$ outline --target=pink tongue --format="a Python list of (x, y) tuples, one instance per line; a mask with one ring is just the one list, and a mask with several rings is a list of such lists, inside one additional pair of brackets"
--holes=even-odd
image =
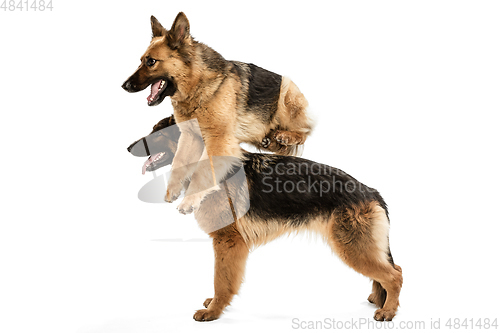
[(159, 87), (161, 82), (161, 80), (160, 80), (155, 83), (151, 85), (151, 93), (147, 98), (150, 103), (157, 95), (159, 91)]
[(142, 170), (142, 174), (144, 175), (148, 166), (152, 163), (152, 161), (151, 156), (150, 159), (149, 157), (147, 161), (146, 159), (146, 161), (143, 165)]
[(147, 170), (146, 170), (148, 166), (152, 164), (154, 160), (160, 153), (156, 154), (155, 154), (149, 157), (143, 165), (142, 170), (142, 174), (144, 175)]

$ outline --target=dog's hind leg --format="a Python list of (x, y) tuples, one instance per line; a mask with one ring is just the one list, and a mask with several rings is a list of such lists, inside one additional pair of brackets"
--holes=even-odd
[(385, 302), (387, 296), (387, 292), (386, 291), (379, 282), (374, 280), (372, 286), (372, 292), (369, 296), (367, 300), (371, 303), (376, 305), (378, 308), (382, 308)]
[(401, 268), (393, 263), (389, 253), (388, 235), (389, 223), (385, 211), (375, 202), (365, 203), (335, 211), (329, 223), (329, 242), (332, 248), (346, 264), (358, 272), (373, 280), (373, 291), (368, 300), (382, 308), (375, 312), (374, 318), (379, 321), (390, 321), (395, 316), (399, 303), (399, 295), (403, 281)]
[(295, 156), (300, 156), (302, 152), (302, 147), (307, 137), (307, 135), (303, 133), (286, 130), (276, 129), (278, 130), (273, 130), (267, 134), (260, 144), (259, 149), (272, 152), (280, 155)]
[[(263, 146), (266, 150), (275, 152), (284, 155), (299, 155), (302, 150), (298, 147), (303, 145), (309, 135), (311, 134), (314, 124), (308, 113), (308, 102), (298, 88), (290, 79), (285, 77), (282, 81), (275, 122), (278, 125), (269, 133), (265, 136), (271, 140), (271, 144), (267, 144), (267, 147)], [(273, 140), (277, 143), (272, 144)]]
[(275, 140), (282, 145), (300, 145), (304, 143), (306, 139), (307, 135), (306, 134), (288, 131), (280, 130), (276, 130), (273, 135)]
[(227, 305), (229, 305), (233, 297), (238, 291), (242, 282), (247, 258), (249, 253), (249, 250), (242, 236), (236, 229), (234, 223), (210, 234), (213, 239), (213, 245), (215, 257), (215, 267), (214, 286), (215, 294), (212, 299), (207, 299), (204, 303), (206, 309), (198, 310), (193, 317), (196, 321), (209, 321), (218, 319)]
[(387, 297), (382, 308), (375, 311), (374, 319), (378, 321), (391, 321), (395, 315), (399, 304), (399, 295), (402, 285), (403, 280), (402, 277), (402, 269), (397, 265), (391, 266), (387, 265), (378, 269), (380, 270), (369, 273), (373, 279), (380, 283), (382, 288), (386, 289)]

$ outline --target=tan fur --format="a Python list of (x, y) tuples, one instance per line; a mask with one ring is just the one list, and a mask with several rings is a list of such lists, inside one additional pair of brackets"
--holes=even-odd
[(384, 305), (387, 295), (387, 293), (380, 283), (376, 281), (373, 281), (372, 289), (372, 293), (369, 295), (368, 300), (371, 303), (375, 304), (378, 308), (382, 308)]
[(358, 272), (378, 282), (387, 292), (387, 298), (382, 308), (376, 311), (375, 320), (392, 320), (396, 313), (399, 302), (399, 294), (402, 284), (402, 277), (401, 270), (390, 264), (385, 253), (389, 247), (382, 249), (382, 244), (387, 244), (384, 239), (388, 239), (388, 228), (386, 216), (381, 214), (381, 209), (376, 202), (372, 202), (336, 212), (329, 222), (329, 228), (332, 232), (329, 239), (329, 243), (333, 250), (345, 263)]
[(304, 96), (293, 82), (288, 78), (284, 77), (281, 84), (279, 100), (278, 101), (278, 108), (276, 114), (270, 123), (263, 123), (259, 120), (257, 115), (250, 113), (251, 114), (240, 113), (238, 121), (238, 127), (236, 131), (236, 137), (242, 142), (261, 142), (266, 135), (272, 136), (276, 140), (280, 135), (285, 137), (289, 135), (291, 139), (284, 144), (288, 145), (300, 145), (304, 143), (308, 135), (311, 133), (314, 123), (307, 113), (308, 103)]
[(249, 249), (240, 234), (233, 224), (210, 234), (213, 239), (213, 245), (215, 256), (214, 297), (206, 300), (203, 305), (207, 308), (196, 311), (193, 318), (198, 321), (208, 321), (216, 319), (220, 316), (227, 305), (229, 305), (233, 297), (238, 291), (243, 280), (246, 261), (249, 253)]
[(378, 251), (379, 257), (379, 262), (387, 262), (388, 260), (387, 250), (389, 247), (388, 234), (389, 236), (389, 222), (385, 212), (381, 207), (374, 203), (371, 203), (371, 207), (372, 215), (370, 218), (372, 222), (371, 230), (374, 243)]
[[(218, 91), (222, 98), (213, 98), (205, 104), (203, 109), (195, 115), (190, 116), (197, 118), (203, 138), (205, 146), (205, 151), (202, 157), (211, 160), (213, 156), (232, 156), (238, 158), (242, 155), (239, 145), (239, 141), (234, 137), (236, 119), (226, 116), (232, 114), (231, 110), (235, 108), (235, 97), (232, 93), (234, 90), (234, 80), (226, 80), (219, 85)], [(231, 164), (218, 164), (213, 166), (216, 175), (206, 172), (211, 170), (197, 168), (193, 175), (190, 187), (198, 195), (187, 197), (183, 200), (192, 199), (185, 206), (195, 205), (199, 205), (204, 196), (210, 192), (199, 192), (214, 186), (213, 177), (218, 180), (222, 178), (232, 166)], [(176, 102), (173, 95), (174, 114), (175, 118), (181, 121), (191, 119), (188, 115), (191, 108), (190, 103), (182, 102)], [(184, 180), (192, 175), (186, 174), (176, 176)], [(178, 151), (184, 150), (188, 147), (182, 145), (180, 140)], [(171, 183), (179, 180), (171, 178), (168, 188)], [(181, 139), (186, 132), (181, 129)], [(174, 158), (174, 165), (175, 165), (177, 154)]]
[[(214, 297), (206, 299), (203, 304), (206, 309), (196, 312), (194, 319), (199, 320), (213, 320), (218, 318), (237, 292), (243, 277), (246, 258), (249, 251), (282, 236), (304, 233), (320, 236), (345, 263), (358, 272), (373, 280), (373, 288), (368, 300), (380, 308), (375, 313), (375, 320), (392, 320), (399, 305), (399, 293), (403, 282), (401, 267), (394, 264), (390, 254), (388, 238), (389, 230), (389, 223), (383, 200), (359, 201), (355, 203), (339, 205), (334, 209), (321, 209), (314, 215), (304, 215), (303, 220), (288, 220), (283, 213), (269, 216), (269, 212), (260, 216), (258, 205), (249, 210), (249, 194), (255, 191), (256, 184), (248, 177), (238, 178), (233, 175), (223, 182), (220, 190), (209, 194), (195, 213), (195, 217), (201, 229), (214, 238), (214, 248), (216, 260), (216, 268), (214, 285), (215, 289)], [(281, 159), (271, 155), (263, 159), (248, 159), (249, 154), (245, 154), (248, 163), (244, 165), (258, 173), (265, 172), (270, 159)], [(314, 174), (312, 167), (300, 171)], [(207, 160), (206, 168), (211, 169)], [(264, 221), (261, 216), (267, 216)]]
[(169, 180), (170, 181), (165, 198), (165, 200), (170, 202), (175, 200), (174, 196), (179, 194), (183, 187), (183, 181), (187, 178), (191, 176), (197, 167), (197, 163), (201, 159), (204, 152), (204, 146), (198, 126), (196, 121), (187, 121), (178, 125), (180, 131), (184, 131), (185, 134), (180, 136), (178, 144), (185, 148), (181, 150), (177, 150), (172, 163), (172, 173)]
[(250, 113), (242, 114), (238, 117), (238, 125), (236, 128), (235, 135), (237, 139), (241, 142), (247, 142), (260, 143), (267, 133), (271, 132), (271, 128), (270, 124), (265, 124), (261, 122), (256, 114)]
[[(214, 191), (214, 178), (216, 185), (232, 166), (233, 160), (216, 159), (220, 156), (241, 157), (240, 142), (258, 145), (265, 138), (272, 138), (273, 142), (266, 150), (288, 155), (296, 154), (311, 131), (314, 124), (307, 114), (307, 101), (294, 83), (286, 78), (281, 81), (277, 112), (268, 123), (264, 123), (250, 112), (244, 112), (242, 102), (248, 82), (241, 80), (232, 70), (213, 71), (202, 59), (204, 45), (193, 40), (189, 33), (189, 25), (184, 14), (180, 13), (169, 31), (160, 26), (156, 19), (152, 20), (154, 38), (142, 58), (143, 63), (133, 76), (136, 81), (143, 83), (163, 73), (171, 74), (178, 88), (171, 97), (176, 122), (180, 125), (181, 134), (177, 152), (174, 158), (173, 167), (181, 166), (169, 180), (166, 201), (173, 201), (179, 195), (184, 180), (191, 178), (190, 190), (194, 193), (186, 196), (178, 208), (182, 212), (194, 212), (200, 228), (212, 236), (215, 258), (214, 297), (203, 302), (206, 309), (195, 312), (194, 319), (201, 321), (217, 319), (239, 289), (243, 278), (245, 263), (250, 249), (264, 244), (283, 235), (301, 232), (312, 232), (320, 235), (343, 261), (355, 270), (380, 284), (381, 288), (374, 284), (374, 295), (369, 297), (382, 306), (382, 289), (388, 293), (382, 308), (375, 313), (376, 320), (392, 320), (399, 304), (399, 294), (402, 283), (402, 269), (388, 260), (388, 236), (389, 224), (384, 210), (375, 201), (335, 210), (330, 216), (318, 216), (303, 222), (297, 227), (285, 221), (277, 220), (261, 221), (245, 216), (236, 221), (233, 206), (240, 205), (229, 201), (225, 191)], [(197, 147), (195, 155), (208, 162), (199, 164), (194, 168), (183, 168), (190, 156), (190, 147)], [(182, 129), (182, 122), (197, 118), (202, 138), (187, 127)], [(146, 68), (145, 63), (148, 56), (159, 60), (150, 68)], [(205, 148), (201, 154), (199, 146), (190, 141), (204, 142)], [(168, 42), (180, 46), (175, 48), (166, 47)], [(225, 66), (235, 66), (229, 62)], [(144, 89), (140, 84), (136, 89)]]
[(283, 130), (302, 134), (304, 138), (311, 133), (313, 126), (313, 122), (306, 111), (308, 107), (308, 103), (305, 97), (294, 83), (290, 79), (285, 77), (282, 82), (279, 101), (278, 102), (278, 107), (276, 124)]
[[(256, 114), (240, 112), (238, 119), (238, 125), (235, 134), (239, 141), (252, 143), (261, 150), (270, 151), (282, 155), (292, 155), (297, 156), (301, 154), (303, 145), (308, 137), (311, 133), (314, 126), (314, 122), (310, 117), (308, 111), (308, 103), (306, 99), (295, 84), (289, 78), (284, 77), (281, 84), (277, 111), (270, 123), (262, 123)], [(271, 144), (266, 149), (257, 145), (266, 137), (271, 139)]]
[(243, 217), (236, 222), (236, 227), (241, 234), (248, 246), (252, 249), (264, 245), (273, 240), (282, 236), (304, 233), (316, 234), (326, 239), (327, 225), (325, 219), (317, 218), (312, 220), (297, 227), (283, 221), (258, 221)]
[[(281, 85), (279, 90), (277, 110), (271, 111), (262, 105), (255, 110), (249, 107), (246, 102), (249, 94), (249, 64), (227, 61), (207, 46), (194, 40), (191, 36), (189, 22), (183, 13), (178, 13), (170, 31), (162, 27), (156, 18), (151, 18), (153, 37), (149, 46), (141, 58), (141, 64), (135, 73), (126, 81), (125, 88), (129, 91), (140, 91), (159, 79), (173, 81), (166, 86), (175, 85), (170, 96), (177, 124), (193, 119), (197, 119), (206, 149), (204, 156), (211, 162), (210, 174), (203, 170), (187, 168), (173, 172), (167, 188), (166, 201), (171, 202), (180, 195), (180, 184), (191, 177), (191, 186), (196, 195), (186, 196), (178, 207), (181, 212), (189, 213), (198, 208), (205, 195), (211, 192), (207, 189), (217, 184), (233, 165), (213, 162), (213, 156), (231, 156), (237, 158), (241, 156), (239, 144), (245, 142), (252, 144), (259, 148), (287, 155), (299, 154), (302, 145), (311, 131), (313, 124), (307, 113), (307, 101), (295, 84), (287, 78), (281, 78)], [(184, 137), (190, 131), (181, 129), (178, 152), (186, 151), (190, 143)], [(185, 159), (174, 155), (173, 168), (177, 167)], [(272, 139), (273, 143), (263, 148), (262, 142), (266, 138)], [(244, 72), (248, 75), (239, 75), (240, 71)], [(194, 135), (188, 135), (189, 139), (193, 139)], [(148, 60), (155, 60), (152, 65)]]
[[(399, 305), (399, 294), (402, 284), (402, 271), (399, 266), (390, 264), (386, 253), (388, 249), (388, 221), (384, 210), (375, 202), (369, 202), (337, 211), (330, 216), (318, 216), (296, 227), (284, 221), (264, 221), (251, 219), (247, 216), (240, 218), (234, 223), (218, 231), (210, 233), (214, 240), (214, 248), (216, 260), (215, 298), (219, 300), (216, 304), (209, 297), (204, 304), (207, 309), (198, 311), (195, 315), (195, 319), (212, 320), (218, 318), (225, 306), (229, 304), (230, 300), (239, 287), (244, 271), (244, 263), (249, 250), (267, 243), (281, 236), (307, 232), (317, 234), (327, 242), (335, 253), (349, 266), (358, 272), (374, 280), (372, 293), (368, 300), (381, 308), (375, 312), (375, 320), (392, 320)], [(211, 218), (217, 221), (223, 208), (219, 208), (214, 211), (214, 215), (197, 216), (198, 222), (203, 229)], [(207, 203), (212, 207), (221, 206), (221, 201), (224, 197), (220, 196), (217, 200)], [(227, 264), (228, 255), (236, 260), (231, 264)], [(219, 288), (224, 291), (219, 297), (217, 293)], [(218, 271), (217, 266), (221, 269), (225, 275)], [(228, 246), (236, 248), (231, 251)], [(222, 264), (222, 257), (226, 263)], [(224, 289), (220, 286), (225, 284)]]

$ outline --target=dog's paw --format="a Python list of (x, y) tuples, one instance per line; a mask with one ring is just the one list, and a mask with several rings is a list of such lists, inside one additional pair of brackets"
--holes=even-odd
[(270, 146), (271, 142), (271, 140), (267, 137), (266, 137), (262, 140), (261, 145), (264, 148), (268, 148)]
[(214, 299), (212, 298), (208, 298), (204, 301), (203, 305), (205, 308), (209, 308), (208, 307), (212, 301)]
[(178, 198), (180, 195), (182, 190), (182, 186), (180, 185), (174, 185), (169, 184), (167, 188), (167, 191), (165, 197), (165, 201), (171, 203), (178, 199)]
[(383, 308), (377, 310), (374, 315), (374, 319), (378, 321), (392, 321), (392, 320), (396, 314), (396, 311), (394, 310), (388, 310)]
[(201, 203), (201, 199), (202, 199), (198, 194), (194, 194), (184, 198), (181, 203), (177, 208), (180, 213), (185, 215), (189, 214), (197, 210), (199, 207)]
[(291, 144), (292, 139), (288, 133), (289, 132), (281, 131), (277, 131), (275, 135), (275, 139), (279, 144), (283, 145), (287, 145)]
[(218, 319), (220, 317), (221, 313), (220, 311), (216, 311), (207, 309), (197, 310), (193, 317), (194, 320), (199, 321), (210, 321)]
[(280, 131), (276, 131), (274, 135), (274, 139), (280, 144), (285, 146), (294, 145), (299, 145), (304, 143), (305, 137), (301, 134), (287, 131), (283, 131), (279, 130)]

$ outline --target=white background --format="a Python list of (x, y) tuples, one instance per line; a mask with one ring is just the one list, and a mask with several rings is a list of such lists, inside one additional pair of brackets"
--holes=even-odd
[(492, 318), (499, 315), (498, 258), (499, 207), (498, 116), (500, 109), (500, 5), (494, 1), (427, 1), (261, 2), (241, 3), (165, 1), (53, 1), (53, 12), (0, 12), (1, 68), (0, 90), (2, 159), (0, 176), (2, 196), (0, 240), (0, 332), (176, 332), (293, 331), (292, 321), (371, 318), (376, 308), (366, 302), (372, 283), (340, 262), (320, 240), (297, 237), (278, 240), (253, 252), (248, 260), (246, 279), (239, 294), (220, 320), (209, 323), (195, 323), (191, 316), (213, 292), (213, 255), (210, 241), (174, 242), (165, 240), (206, 238), (192, 216), (181, 216), (172, 204), (146, 204), (137, 199), (137, 191), (153, 176), (140, 174), (144, 159), (133, 157), (125, 150), (130, 143), (148, 133), (157, 121), (173, 113), (168, 99), (155, 109), (146, 106), (147, 91), (130, 95), (121, 89), (122, 82), (135, 70), (151, 36), (149, 18), (152, 13), (168, 28), (181, 9), (190, 18), (192, 35), (230, 59), (250, 62), (292, 78), (308, 99), (318, 127), (306, 144), (304, 157), (341, 168), (369, 186), (377, 188), (389, 204), (391, 217), (391, 247), (395, 262), (403, 267), (404, 281), (396, 324), (422, 320), (429, 331), (431, 320), (441, 319), (442, 330), (448, 318)]

